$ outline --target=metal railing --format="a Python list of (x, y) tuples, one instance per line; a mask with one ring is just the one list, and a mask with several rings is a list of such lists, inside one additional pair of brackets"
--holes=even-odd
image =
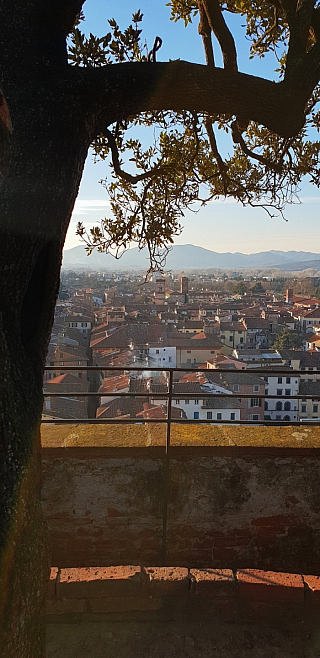
[[(100, 398), (107, 397), (122, 398), (146, 398), (159, 399), (167, 401), (167, 417), (154, 419), (144, 417), (140, 419), (136, 417), (125, 418), (117, 417), (98, 419), (100, 418), (90, 418), (42, 419), (43, 424), (118, 424), (147, 423), (168, 424), (170, 415), (170, 423), (185, 424), (226, 424), (275, 426), (300, 425), (320, 425), (319, 419), (304, 419), (293, 421), (274, 420), (206, 419), (172, 418), (172, 400), (222, 398), (274, 400), (320, 400), (320, 395), (310, 394), (281, 395), (253, 392), (244, 394), (239, 391), (231, 391), (227, 393), (208, 391), (204, 390), (200, 393), (174, 392), (174, 383), (173, 376), (174, 372), (187, 374), (194, 373), (205, 373), (210, 381), (210, 375), (217, 374), (228, 374), (239, 375), (239, 379), (246, 375), (253, 375), (257, 377), (266, 376), (283, 376), (293, 378), (301, 377), (302, 372), (297, 370), (283, 369), (277, 371), (266, 368), (258, 369), (241, 370), (196, 368), (139, 366), (46, 366), (45, 371), (71, 371), (76, 372), (81, 371), (112, 372), (155, 372), (168, 373), (167, 382), (167, 391), (159, 393), (150, 391), (138, 392), (131, 391), (125, 392), (112, 391), (104, 392), (94, 392), (90, 391), (84, 392), (75, 391), (55, 392), (47, 391), (43, 394), (47, 397), (67, 397), (87, 398), (91, 397)], [(212, 381), (213, 385), (223, 388), (223, 378), (220, 382)], [(311, 376), (317, 374), (316, 371), (303, 372), (303, 377), (307, 374)], [(278, 383), (284, 389), (292, 384)], [(294, 411), (293, 409), (287, 410), (282, 409), (277, 411)]]
[[(210, 382), (210, 374), (229, 374), (238, 375), (240, 384), (241, 377), (246, 375), (265, 376), (274, 376), (296, 378), (301, 377), (301, 371), (282, 369), (278, 371), (267, 369), (238, 370), (222, 369), (217, 370), (201, 368), (177, 368), (146, 366), (104, 366), (46, 366), (45, 370), (49, 371), (70, 372), (85, 371), (102, 372), (120, 372), (124, 373), (133, 372), (147, 373), (154, 372), (168, 373), (167, 378), (167, 391), (155, 394), (151, 391), (139, 392), (126, 392), (110, 391), (106, 393), (100, 392), (79, 392), (75, 391), (57, 392), (44, 392), (45, 397), (60, 397), (71, 396), (79, 398), (97, 397), (132, 398), (147, 398), (167, 400), (167, 418), (141, 418), (134, 417), (126, 418), (116, 417), (99, 419), (95, 418), (51, 419), (43, 419), (42, 424), (136, 424), (153, 423), (166, 425), (165, 448), (164, 477), (163, 518), (161, 556), (161, 564), (166, 565), (167, 518), (168, 514), (168, 493), (171, 439), (171, 424), (240, 425), (288, 426), (319, 425), (320, 420), (279, 421), (236, 420), (224, 420), (172, 418), (173, 401), (176, 399), (183, 400), (187, 399), (224, 398), (273, 400), (306, 399), (320, 400), (320, 396), (303, 394), (278, 396), (255, 392), (243, 394), (239, 391), (234, 391), (227, 393), (204, 391), (200, 393), (174, 393), (174, 373), (206, 373)], [(213, 385), (223, 386), (223, 378), (220, 383), (213, 382)], [(302, 373), (311, 376), (314, 372)], [(282, 385), (284, 389), (286, 385), (284, 381)]]

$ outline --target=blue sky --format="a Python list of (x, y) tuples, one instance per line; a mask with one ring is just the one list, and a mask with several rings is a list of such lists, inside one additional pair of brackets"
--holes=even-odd
[[(317, 188), (306, 182), (302, 186), (300, 197), (302, 203), (287, 207), (285, 215), (288, 222), (279, 217), (271, 218), (261, 209), (245, 208), (229, 200), (212, 202), (195, 214), (187, 211), (183, 220), (184, 230), (176, 240), (177, 244), (192, 243), (218, 252), (237, 251), (250, 253), (272, 249), (320, 252), (320, 194)], [(158, 61), (178, 58), (196, 62), (204, 63), (201, 39), (197, 33), (197, 21), (191, 26), (184, 28), (183, 22), (174, 23), (169, 20), (170, 12), (165, 0), (86, 0), (84, 7), (86, 22), (82, 27), (87, 32), (102, 35), (109, 31), (107, 19), (114, 17), (123, 29), (129, 24), (132, 12), (140, 9), (144, 15), (142, 24), (144, 37), (150, 49), (156, 35), (160, 35), (164, 42), (157, 56)], [(98, 181), (108, 176), (108, 166), (104, 163), (94, 164), (91, 154), (89, 154), (68, 234), (65, 247), (70, 248), (80, 243), (75, 233), (77, 221), (81, 221), (88, 227), (109, 214), (107, 194)], [(243, 36), (241, 25), (244, 21), (238, 16), (229, 16), (228, 21), (236, 38), (240, 70), (273, 79), (273, 60), (248, 60), (249, 45)], [(217, 56), (217, 65), (221, 65)]]

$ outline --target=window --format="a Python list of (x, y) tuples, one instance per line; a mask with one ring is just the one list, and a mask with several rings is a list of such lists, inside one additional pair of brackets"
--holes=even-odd
[(308, 371), (313, 371), (313, 367), (308, 367)]
[(197, 405), (199, 404), (199, 399), (195, 399), (194, 404)]
[(158, 348), (156, 351), (156, 354), (159, 354), (160, 353)]
[(269, 402), (265, 401), (265, 410), (268, 410), (268, 403)]
[(233, 387), (233, 391), (235, 392), (239, 392), (239, 386), (238, 384), (234, 384)]
[(243, 337), (240, 337), (240, 342), (239, 340), (240, 344), (244, 342), (244, 341)]
[(217, 413), (217, 420), (221, 420), (222, 418), (222, 413)]
[(290, 384), (291, 383), (291, 379), (292, 378), (288, 377), (286, 379), (286, 384)]
[(212, 420), (212, 412), (210, 411), (211, 412), (207, 412), (207, 420)]
[(225, 335), (222, 335), (220, 336), (221, 340), (225, 340)]
[(282, 377), (278, 377), (278, 384), (282, 384)]
[(281, 415), (276, 415), (276, 420), (281, 420)]
[(51, 406), (51, 402), (50, 400), (46, 400), (45, 402), (45, 406), (46, 410), (50, 410)]
[(186, 354), (191, 354), (191, 350), (186, 352), (188, 353)]
[(285, 389), (285, 394), (286, 396), (290, 396), (291, 392), (291, 389)]
[(282, 401), (281, 403), (280, 401), (276, 403), (276, 409), (277, 411), (281, 411), (282, 409)]
[(258, 393), (260, 390), (260, 386), (258, 385), (254, 385), (253, 390), (253, 391)]
[(257, 414), (253, 414), (252, 416), (252, 420), (254, 421), (258, 421), (259, 419), (259, 415)]
[(180, 405), (180, 399), (176, 399), (175, 401), (176, 405)]
[(172, 358), (170, 355), (168, 358), (168, 362), (171, 363), (172, 363)]
[(313, 413), (318, 413), (318, 406), (319, 405), (315, 404), (313, 406)]
[(268, 395), (269, 392), (267, 388), (265, 391), (265, 395)]
[(189, 399), (185, 399), (185, 404), (188, 405), (189, 403)]
[(277, 396), (282, 396), (283, 390), (281, 389), (277, 389), (277, 394), (276, 392)]
[(291, 410), (291, 403), (288, 401), (287, 400), (284, 404), (284, 410), (287, 411)]
[(230, 343), (232, 341), (233, 339), (233, 338), (231, 335), (229, 338)]
[(237, 334), (241, 335), (242, 334), (242, 330), (237, 332), (239, 333)]
[(194, 419), (199, 419), (199, 412), (194, 412)]
[(211, 354), (214, 354), (216, 352), (213, 350), (211, 350)]
[(301, 407), (301, 411), (302, 413), (306, 413), (306, 406), (304, 403)]
[(252, 407), (256, 407), (261, 406), (261, 399), (257, 398), (251, 398), (250, 406)]
[(230, 416), (230, 420), (233, 420), (231, 421), (235, 420), (235, 413), (231, 413)]

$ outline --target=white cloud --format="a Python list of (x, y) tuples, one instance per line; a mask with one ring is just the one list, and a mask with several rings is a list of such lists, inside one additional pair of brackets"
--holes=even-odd
[(75, 206), (73, 211), (73, 215), (86, 215), (92, 213), (97, 213), (101, 214), (101, 208), (106, 210), (110, 208), (110, 201), (107, 199), (82, 199), (78, 198), (75, 203)]
[(232, 204), (236, 204), (238, 203), (236, 199), (232, 197), (225, 197), (227, 198), (221, 197), (216, 197), (208, 201), (206, 205), (215, 204), (222, 204), (227, 205)]
[(302, 197), (304, 196), (299, 197), (299, 199), (298, 203), (301, 202), (301, 204), (306, 203), (319, 203), (320, 199), (320, 195), (318, 196), (308, 196)]

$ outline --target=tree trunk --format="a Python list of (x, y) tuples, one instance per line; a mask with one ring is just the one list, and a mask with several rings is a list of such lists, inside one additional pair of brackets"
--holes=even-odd
[(76, 99), (71, 98), (67, 81), (60, 76), (60, 84), (55, 84), (53, 77), (49, 80), (32, 79), (23, 75), (3, 81), (13, 124), (10, 165), (0, 184), (0, 407), (0, 655), (9, 658), (41, 658), (45, 655), (43, 613), (49, 562), (40, 503), (41, 476), (40, 433), (43, 370), (58, 290), (63, 243), (77, 193), (90, 140), (90, 131)]

